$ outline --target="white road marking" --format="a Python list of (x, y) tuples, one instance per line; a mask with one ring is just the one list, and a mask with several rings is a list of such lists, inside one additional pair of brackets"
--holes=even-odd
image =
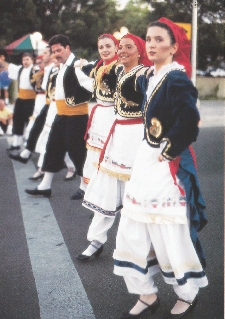
[(25, 193), (25, 188), (31, 188), (31, 184), (27, 177), (32, 176), (35, 170), (33, 164), (30, 160), (26, 165), (12, 160), (17, 184), (26, 235), (30, 258), (38, 294), (40, 309), (41, 319), (96, 319), (86, 293), (79, 276), (71, 259), (67, 248), (51, 207), (49, 200), (46, 198), (35, 198)]

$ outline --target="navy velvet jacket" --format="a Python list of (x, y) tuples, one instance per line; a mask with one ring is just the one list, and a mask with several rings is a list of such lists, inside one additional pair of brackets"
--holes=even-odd
[(187, 76), (186, 73), (180, 70), (171, 70), (170, 72), (166, 73), (158, 84), (157, 84), (148, 100), (146, 97), (146, 92), (150, 75), (148, 79), (144, 76), (140, 76), (138, 79), (138, 84), (142, 92), (145, 93), (145, 99), (143, 105), (143, 115), (145, 127), (145, 132), (144, 137), (149, 145), (152, 147), (159, 147), (161, 142), (166, 141), (166, 145), (161, 154), (170, 161), (174, 159), (193, 142), (196, 141), (199, 131), (198, 124), (200, 116), (196, 106), (198, 94), (196, 89)]

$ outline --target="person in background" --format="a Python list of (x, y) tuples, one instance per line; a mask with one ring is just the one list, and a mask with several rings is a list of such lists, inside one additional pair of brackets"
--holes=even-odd
[(9, 103), (9, 86), (12, 81), (8, 76), (8, 72), (7, 70), (8, 64), (6, 61), (6, 55), (3, 53), (1, 53), (0, 56), (0, 90), (2, 89), (4, 94), (5, 104), (8, 105)]
[[(26, 142), (26, 146), (24, 150), (21, 152), (17, 154), (13, 153), (8, 153), (9, 157), (22, 163), (26, 164), (30, 158), (32, 153), (35, 149), (37, 141), (39, 137), (44, 126), (45, 121), (49, 107), (50, 102), (48, 98), (47, 98), (45, 94), (41, 94), (38, 96), (39, 102), (42, 101), (42, 104), (38, 103), (40, 108), (40, 104), (42, 107), (33, 124)], [(47, 83), (48, 83), (51, 72), (51, 71), (54, 66), (53, 60), (54, 56), (51, 52), (49, 46), (48, 46), (44, 49), (43, 53), (43, 57), (42, 59), (45, 64), (44, 70), (44, 74), (41, 85), (41, 89), (46, 93)]]
[(166, 18), (162, 18), (150, 24), (147, 30), (146, 41), (146, 50), (149, 58), (155, 66), (145, 74), (139, 76), (138, 83), (145, 95), (143, 106), (144, 138), (137, 152), (130, 181), (125, 185), (123, 204), (114, 253), (114, 274), (123, 276), (129, 293), (140, 295), (139, 299), (131, 310), (122, 314), (121, 318), (140, 318), (142, 314), (148, 312), (155, 313), (160, 304), (157, 294), (158, 290), (154, 282), (153, 277), (158, 268), (167, 284), (172, 285), (178, 299), (172, 310), (163, 318), (172, 319), (184, 318), (196, 305), (199, 288), (207, 286), (208, 282), (204, 269), (206, 265), (205, 257), (197, 233), (206, 225), (205, 204), (200, 190), (196, 168), (196, 161), (191, 143), (197, 140), (199, 129), (198, 125), (200, 118), (196, 105), (198, 96), (197, 91), (189, 78), (191, 74), (190, 55), (190, 42), (186, 35), (185, 30)]
[(44, 77), (44, 70), (45, 64), (43, 60), (43, 56), (38, 56), (35, 61), (35, 63), (34, 67), (36, 71), (33, 75), (31, 81), (31, 83), (34, 87), (36, 94), (34, 110), (32, 115), (29, 119), (28, 125), (27, 126), (25, 130), (24, 137), (27, 142), (27, 138), (28, 139), (30, 131), (32, 128), (37, 117), (44, 106), (46, 101), (46, 97), (45, 90), (42, 89), (42, 84)]
[(35, 90), (31, 83), (32, 76), (35, 72), (33, 69), (33, 56), (27, 52), (22, 55), (22, 65), (17, 66), (11, 63), (8, 66), (9, 78), (16, 80), (18, 80), (18, 96), (16, 100), (13, 115), (13, 126), (12, 130), (13, 136), (13, 142), (11, 146), (7, 149), (8, 151), (19, 150), (22, 143), (23, 136), (24, 130), (27, 124), (28, 124), (29, 118), (33, 113), (36, 94)]
[(10, 109), (6, 107), (4, 99), (0, 98), (0, 136), (2, 136), (7, 132), (7, 128), (11, 120), (13, 115), (11, 110)]

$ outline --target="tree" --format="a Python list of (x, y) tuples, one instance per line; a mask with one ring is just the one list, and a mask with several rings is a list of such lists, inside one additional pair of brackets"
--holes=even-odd
[[(221, 58), (225, 59), (224, 52), (225, 43), (224, 32), (224, 23), (225, 19), (224, 2), (221, 0), (198, 0), (198, 41), (197, 45), (198, 49), (198, 68), (205, 69), (208, 65), (209, 61), (211, 65), (216, 65)], [(176, 22), (192, 23), (192, 1), (176, 0), (163, 0), (165, 1), (152, 0), (142, 1), (144, 3), (150, 3), (154, 11), (148, 14), (151, 19), (153, 15), (155, 21), (161, 17), (166, 17)]]

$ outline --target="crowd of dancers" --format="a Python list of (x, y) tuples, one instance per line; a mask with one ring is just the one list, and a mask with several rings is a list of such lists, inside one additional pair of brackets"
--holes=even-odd
[[(8, 64), (9, 78), (18, 80), (18, 97), (15, 103), (13, 118), (13, 141), (7, 152), (10, 158), (26, 164), (34, 151), (39, 153), (38, 169), (30, 179), (42, 181), (36, 188), (24, 190), (30, 195), (48, 197), (52, 196), (52, 182), (54, 174), (63, 169), (65, 162), (68, 169), (66, 180), (79, 176), (80, 180), (79, 189), (71, 196), (71, 200), (82, 200), (82, 205), (93, 212), (93, 217), (86, 236), (90, 243), (86, 249), (76, 257), (81, 262), (100, 255), (107, 240), (107, 232), (113, 225), (116, 214), (121, 213), (116, 240), (116, 246), (113, 254), (115, 274), (124, 278), (129, 293), (140, 295), (137, 302), (129, 311), (122, 313), (121, 318), (138, 318), (145, 312), (154, 313), (160, 305), (153, 276), (160, 271), (164, 281), (172, 286), (178, 298), (173, 308), (165, 318), (182, 318), (196, 306), (199, 289), (208, 285), (204, 269), (207, 262), (197, 233), (206, 225), (205, 205), (198, 182), (195, 156), (191, 145), (198, 137), (200, 116), (196, 106), (197, 100), (197, 91), (191, 81), (190, 42), (182, 28), (166, 18), (161, 18), (147, 26), (146, 41), (135, 35), (128, 33), (119, 41), (112, 34), (101, 34), (97, 40), (97, 46), (100, 57), (95, 63), (76, 58), (72, 52), (69, 38), (63, 35), (54, 35), (42, 55), (37, 58), (34, 68), (32, 55), (25, 53), (22, 58), (22, 66)], [(25, 128), (26, 146), (21, 150), (24, 133)], [(89, 105), (89, 100), (94, 100), (95, 104), (91, 109)]]

